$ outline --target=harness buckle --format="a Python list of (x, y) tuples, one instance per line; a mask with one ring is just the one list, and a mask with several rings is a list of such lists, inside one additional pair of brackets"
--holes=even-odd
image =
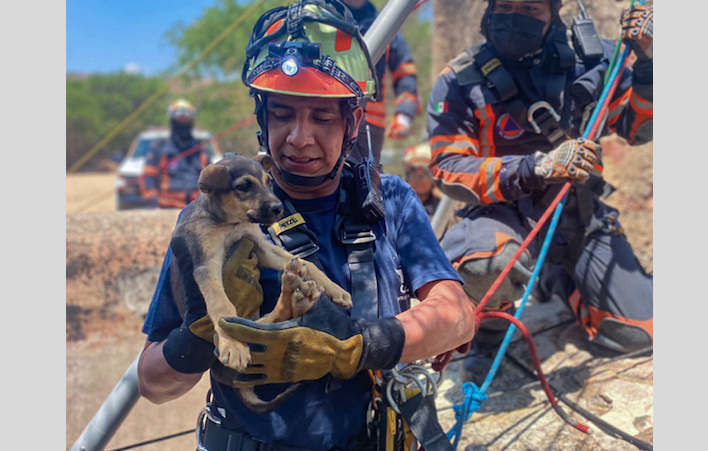
[(315, 243), (311, 241), (300, 246), (295, 249), (289, 250), (292, 255), (298, 258), (302, 258), (303, 259), (317, 252), (321, 248)]
[(376, 236), (371, 229), (359, 230), (346, 230), (346, 227), (342, 227), (340, 231), (340, 241), (342, 244), (351, 245), (364, 244), (369, 243), (376, 240)]
[[(544, 127), (550, 118), (553, 118), (558, 124), (561, 118), (550, 104), (545, 101), (540, 101), (535, 103), (528, 108), (527, 117), (528, 122), (530, 123), (537, 134), (541, 134)], [(537, 124), (535, 116), (537, 111), (542, 110), (540, 118), (541, 126)]]
[(204, 445), (204, 436), (206, 428), (206, 422), (210, 421), (218, 425), (222, 424), (221, 423), (221, 419), (214, 415), (211, 409), (211, 403), (207, 403), (207, 404), (200, 412), (198, 416), (196, 430), (196, 437), (197, 451), (210, 451)]

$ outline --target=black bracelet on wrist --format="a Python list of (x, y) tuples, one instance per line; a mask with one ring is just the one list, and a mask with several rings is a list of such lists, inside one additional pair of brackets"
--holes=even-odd
[(172, 330), (163, 345), (163, 354), (169, 366), (179, 373), (190, 374), (202, 373), (210, 369), (216, 360), (213, 343), (205, 340), (193, 334), (188, 327), (183, 326), (177, 329)]

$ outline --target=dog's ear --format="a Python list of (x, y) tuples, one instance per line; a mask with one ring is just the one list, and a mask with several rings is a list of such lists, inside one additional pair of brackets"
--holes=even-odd
[(259, 163), (263, 168), (265, 172), (270, 172), (273, 167), (274, 169), (275, 163), (271, 156), (266, 154), (260, 154), (253, 157), (253, 160)]
[(230, 189), (231, 185), (231, 179), (228, 168), (226, 166), (218, 164), (212, 164), (207, 166), (201, 171), (198, 183), (200, 191), (206, 194), (209, 194), (215, 191), (224, 191)]

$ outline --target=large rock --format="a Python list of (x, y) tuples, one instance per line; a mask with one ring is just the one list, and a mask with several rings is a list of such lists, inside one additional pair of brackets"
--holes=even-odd
[(178, 215), (177, 210), (156, 210), (152, 211), (110, 212), (86, 212), (66, 215), (66, 270), (67, 340), (83, 339), (89, 331), (110, 333), (105, 326), (131, 314), (143, 315), (147, 310), (159, 273), (162, 260), (169, 244), (169, 239)]

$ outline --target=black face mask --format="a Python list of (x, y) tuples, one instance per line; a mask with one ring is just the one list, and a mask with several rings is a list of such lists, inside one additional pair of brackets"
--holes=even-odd
[(517, 60), (525, 55), (533, 53), (540, 49), (543, 44), (545, 22), (519, 13), (514, 13), (510, 14), (491, 14), (487, 34), (491, 44), (501, 57), (511, 60)]
[(189, 124), (173, 123), (171, 124), (172, 132), (183, 140), (188, 140), (192, 138), (192, 133), (193, 125)]

